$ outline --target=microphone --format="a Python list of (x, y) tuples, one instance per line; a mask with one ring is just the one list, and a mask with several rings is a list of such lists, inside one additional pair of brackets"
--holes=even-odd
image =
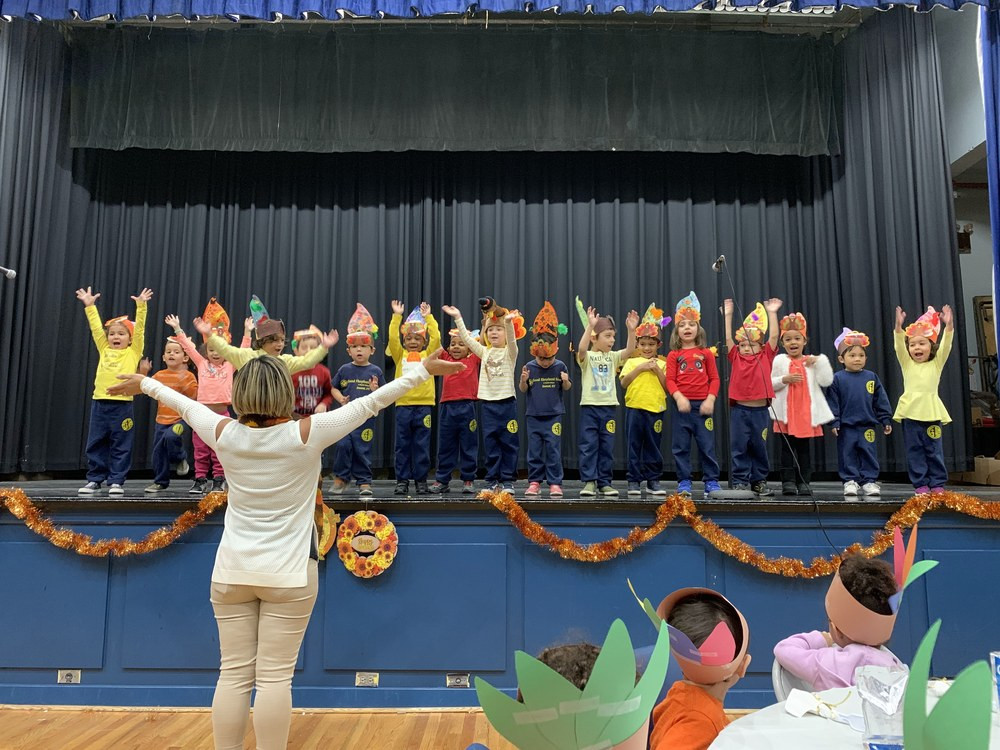
[(16, 271), (9, 269), (0, 266), (0, 274), (2, 274), (8, 279), (13, 279), (17, 276)]
[(712, 263), (712, 270), (716, 273), (721, 273), (721, 272), (726, 261), (725, 255), (721, 255)]

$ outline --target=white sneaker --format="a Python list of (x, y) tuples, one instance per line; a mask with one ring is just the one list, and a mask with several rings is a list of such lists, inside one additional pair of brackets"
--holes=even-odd
[(187, 475), (190, 470), (190, 466), (186, 459), (179, 462), (176, 466), (176, 473), (178, 477), (183, 477)]
[(91, 481), (86, 484), (82, 487), (78, 489), (78, 495), (92, 495), (100, 491), (101, 487), (101, 482), (97, 482)]
[(862, 490), (866, 496), (880, 496), (880, 487), (877, 483), (871, 482), (863, 485)]
[(850, 480), (852, 481), (845, 482), (843, 488), (843, 494), (846, 496), (858, 496), (860, 487), (856, 481)]
[(108, 495), (124, 495), (124, 490), (121, 484), (111, 484), (108, 491)]

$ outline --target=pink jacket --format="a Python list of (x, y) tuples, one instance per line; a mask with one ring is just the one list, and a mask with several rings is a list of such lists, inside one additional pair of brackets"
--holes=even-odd
[(855, 668), (862, 666), (901, 666), (899, 660), (890, 652), (862, 644), (851, 644), (843, 648), (836, 645), (828, 646), (824, 636), (819, 630), (790, 636), (777, 644), (774, 649), (775, 658), (783, 668), (792, 674), (812, 684), (813, 690), (820, 691), (828, 688), (853, 686)]
[[(175, 335), (183, 350), (196, 365), (198, 381), (198, 402), (204, 404), (223, 404), (227, 405), (231, 403), (232, 383), (235, 368), (230, 362), (224, 361), (218, 365), (213, 364), (199, 353), (196, 346), (185, 333), (182, 331)], [(249, 340), (245, 337), (242, 345), (244, 348), (249, 345)]]

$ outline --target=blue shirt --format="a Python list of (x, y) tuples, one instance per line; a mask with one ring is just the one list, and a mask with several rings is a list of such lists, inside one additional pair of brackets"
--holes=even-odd
[(849, 426), (858, 426), (887, 425), (891, 423), (892, 412), (887, 395), (877, 375), (865, 369), (855, 373), (840, 369), (834, 376), (833, 383), (826, 390), (827, 401), (834, 416), (831, 427), (838, 428), (842, 425)]
[(526, 365), (529, 373), (528, 382), (528, 389), (526, 393), (526, 416), (547, 417), (561, 415), (565, 412), (563, 400), (563, 390), (561, 373), (569, 373), (565, 363), (557, 359), (547, 368), (541, 367), (536, 360), (532, 359)]
[(377, 376), (379, 386), (385, 385), (385, 381), (382, 370), (378, 366), (371, 364), (360, 366), (352, 362), (343, 365), (338, 369), (332, 381), (332, 386), (340, 391), (343, 395), (353, 399), (365, 396), (371, 392), (370, 383), (372, 376)]

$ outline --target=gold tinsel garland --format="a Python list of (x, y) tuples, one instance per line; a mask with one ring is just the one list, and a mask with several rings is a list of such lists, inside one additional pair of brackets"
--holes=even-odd
[[(635, 527), (625, 536), (585, 545), (560, 537), (534, 521), (510, 493), (483, 491), (479, 496), (503, 513), (526, 539), (549, 549), (566, 559), (587, 562), (602, 562), (632, 551), (660, 534), (678, 516), (716, 549), (763, 572), (787, 577), (814, 578), (832, 574), (840, 563), (842, 555), (814, 559), (808, 564), (801, 560), (785, 557), (770, 558), (698, 514), (696, 506), (688, 496), (672, 495), (656, 508), (654, 524), (644, 529)], [(109, 539), (94, 541), (91, 536), (54, 526), (19, 488), (5, 491), (3, 504), (30, 529), (56, 546), (84, 555), (99, 557), (143, 554), (164, 548), (203, 521), (226, 502), (225, 492), (214, 492), (204, 497), (195, 509), (182, 514), (170, 525), (154, 530), (138, 542), (127, 539)], [(867, 546), (854, 542), (843, 553), (860, 553), (870, 557), (881, 555), (893, 544), (892, 528), (911, 528), (928, 512), (945, 509), (984, 520), (1000, 521), (1000, 502), (988, 502), (962, 493), (946, 492), (938, 495), (914, 496), (895, 512)]]

